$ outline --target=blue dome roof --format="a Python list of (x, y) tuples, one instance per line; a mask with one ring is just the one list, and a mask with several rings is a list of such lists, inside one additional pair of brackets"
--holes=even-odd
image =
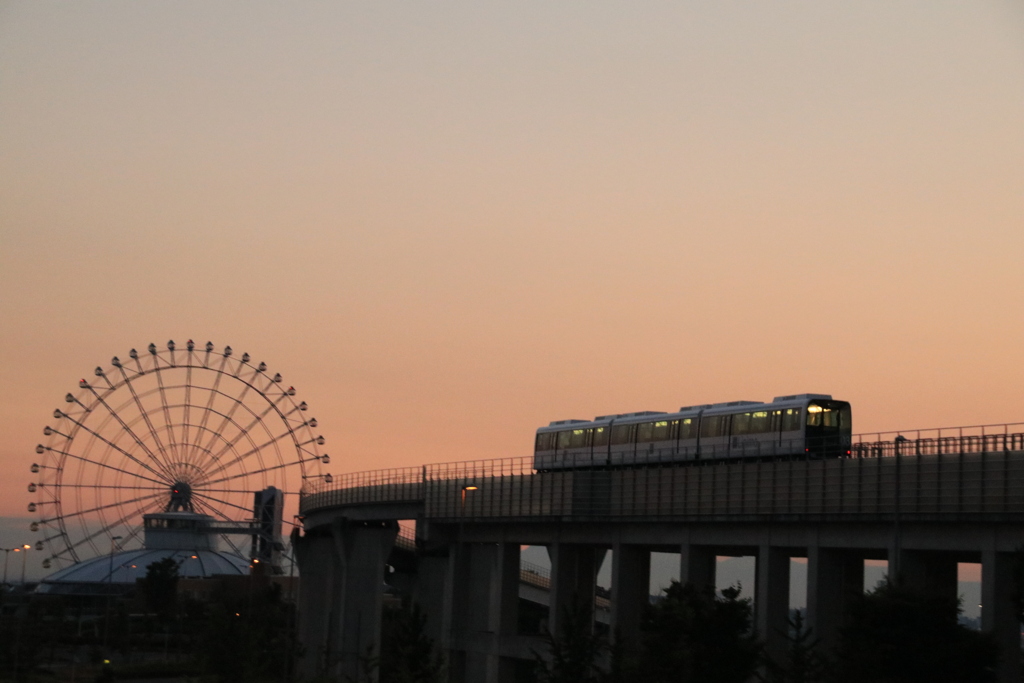
[(66, 567), (42, 579), (36, 592), (56, 594), (97, 594), (122, 593), (135, 585), (137, 579), (146, 577), (148, 565), (171, 557), (178, 565), (180, 578), (206, 578), (218, 575), (247, 575), (250, 569), (248, 561), (233, 554), (209, 550), (139, 549), (98, 557)]

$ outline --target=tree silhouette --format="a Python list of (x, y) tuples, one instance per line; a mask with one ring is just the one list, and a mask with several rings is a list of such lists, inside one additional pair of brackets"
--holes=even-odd
[(684, 585), (674, 581), (665, 591), (665, 597), (649, 609), (641, 630), (641, 651), (631, 670), (646, 683), (744, 683), (752, 677), (759, 660), (760, 646), (751, 630), (752, 614), (750, 599), (739, 599), (740, 589), (739, 585), (723, 590), (719, 597), (713, 587), (699, 589), (688, 583)]
[(177, 587), (179, 576), (177, 563), (171, 556), (162, 560), (156, 561), (148, 565), (146, 575), (141, 582), (141, 588), (145, 601), (148, 610), (158, 615), (160, 619), (166, 621), (175, 613), (177, 597)]
[(882, 583), (873, 591), (857, 598), (851, 606), (850, 621), (843, 631), (838, 653), (836, 677), (840, 683), (988, 683), (996, 680), (994, 670), (999, 652), (992, 635), (967, 629), (956, 621), (961, 608), (947, 599), (928, 596), (888, 581)]
[(416, 603), (405, 602), (400, 608), (384, 609), (382, 621), (381, 652), (378, 662), (380, 683), (440, 683), (443, 679), (444, 668), (442, 659), (433, 640), (426, 635), (426, 616)]
[(607, 680), (607, 674), (602, 666), (609, 650), (606, 639), (594, 632), (592, 607), (583, 600), (573, 600), (563, 608), (561, 626), (557, 634), (544, 633), (550, 657), (536, 656), (536, 675), (538, 683), (598, 683)]
[(758, 677), (767, 683), (817, 683), (824, 680), (828, 669), (827, 662), (818, 649), (818, 640), (813, 637), (812, 630), (805, 626), (803, 612), (795, 609), (788, 618), (788, 627), (786, 635), (788, 646), (785, 656), (781, 661), (777, 661), (768, 656), (765, 657), (763, 674)]

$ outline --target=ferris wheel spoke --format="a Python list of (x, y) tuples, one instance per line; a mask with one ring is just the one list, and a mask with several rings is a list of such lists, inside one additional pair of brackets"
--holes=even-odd
[[(212, 411), (213, 406), (215, 399), (218, 394), (223, 372), (217, 371), (212, 386), (208, 392), (208, 397), (205, 408), (202, 413), (201, 421), (197, 429), (196, 443), (193, 449), (197, 454), (202, 453), (201, 443), (203, 434)], [(223, 368), (223, 364), (226, 358), (222, 356), (221, 371)], [(207, 350), (207, 357), (209, 353)]]
[(62, 531), (58, 533), (49, 536), (44, 537), (38, 540), (45, 543), (47, 543), (52, 540), (63, 537), (68, 536)]
[[(223, 521), (227, 521), (233, 523), (237, 521), (228, 517), (214, 507), (202, 505), (201, 503), (197, 502), (197, 506), (203, 514), (207, 514), (214, 517), (218, 517)], [(226, 533), (219, 536), (228, 543), (239, 557), (243, 558), (247, 557), (231, 540)]]
[(190, 462), (191, 454), (189, 447), (189, 435), (192, 381), (192, 367), (190, 363), (186, 368), (186, 377), (184, 391), (182, 430), (182, 442), (183, 458), (186, 462)]
[[(91, 544), (92, 540), (101, 536), (113, 529), (126, 523), (128, 519), (140, 513), (153, 506), (153, 503), (148, 503), (137, 507), (131, 511), (122, 515), (120, 518), (113, 522), (73, 543), (69, 543), (67, 547), (59, 553), (55, 553), (53, 557), (58, 557), (66, 553), (70, 553), (73, 557), (78, 558), (75, 549), (87, 542)], [(137, 499), (134, 501), (125, 501), (124, 504), (135, 502), (142, 499)], [(65, 515), (65, 519), (75, 515)]]
[(48, 519), (42, 519), (39, 523), (45, 523), (62, 519), (65, 520), (116, 507), (159, 497), (164, 494), (159, 493), (154, 493), (123, 501), (118, 501), (85, 510), (81, 510)]
[(246, 471), (233, 475), (214, 480), (200, 482), (202, 486), (220, 483), (246, 477), (254, 476), (260, 474), (270, 471), (299, 465), (300, 463), (298, 461), (294, 462), (284, 463), (251, 471)]
[(159, 394), (169, 441), (169, 448), (172, 457), (176, 460), (181, 460), (175, 440), (175, 435), (173, 427), (173, 421), (171, 417), (169, 406), (166, 395), (166, 391), (161, 370), (157, 367), (156, 374)]
[[(271, 411), (276, 409), (279, 402), (288, 396), (283, 393), (276, 401), (272, 402), (268, 396), (260, 392), (260, 395), (268, 401), (268, 406), (259, 414), (235, 436), (225, 444), (221, 448), (217, 453), (207, 459), (208, 462), (216, 461), (227, 452), (231, 449), (258, 424), (262, 422)], [(288, 431), (278, 437), (275, 437), (268, 445), (293, 432), (295, 430), (290, 427)], [(258, 448), (247, 453), (245, 457), (255, 452), (258, 452)], [(220, 466), (215, 471), (221, 471), (225, 466)], [(232, 463), (237, 461), (241, 458), (236, 458)]]
[(209, 488), (197, 484), (193, 489), (196, 494), (202, 496), (207, 492), (235, 494), (252, 494), (256, 492), (249, 489), (231, 489)]
[(155, 442), (158, 451), (165, 457), (163, 461), (132, 431), (109, 405), (104, 404), (108, 411), (135, 440), (146, 453), (155, 461), (160, 464), (162, 470), (172, 479), (166, 460), (166, 453), (158, 432), (150, 419), (148, 411), (143, 405), (123, 366), (117, 366), (131, 395), (134, 403)]
[[(252, 387), (247, 382), (239, 396), (234, 398), (234, 402), (228, 411), (224, 414), (217, 429), (212, 431), (210, 437), (207, 441), (204, 451), (208, 453), (212, 452), (214, 444), (219, 435), (223, 434), (226, 427), (233, 422), (233, 418), (235, 413), (240, 406), (244, 405), (244, 401), (248, 393)], [(240, 438), (248, 430), (242, 430), (236, 438)], [(214, 457), (215, 460), (220, 454)]]
[(125, 490), (142, 491), (146, 490), (161, 491), (166, 492), (168, 488), (167, 484), (157, 487), (148, 487), (125, 485), (78, 484), (62, 484), (51, 488), (70, 489), (85, 489), (94, 490), (98, 489)]
[[(120, 546), (123, 547), (135, 538), (137, 538), (140, 533), (144, 531), (144, 524), (142, 525), (136, 525), (131, 533), (121, 541)], [(134, 514), (140, 513), (143, 515), (147, 514), (155, 508), (158, 512), (161, 508), (160, 501), (155, 501), (155, 502), (138, 510)]]
[[(66, 418), (77, 425), (78, 427), (109, 446), (154, 475), (160, 477), (162, 473), (158, 472), (148, 465), (138, 459), (130, 453), (107, 438), (86, 425), (82, 422), (65, 413)], [(137, 437), (133, 434), (128, 426), (122, 422), (122, 424), (126, 431), (141, 445)]]
[[(208, 472), (205, 472), (205, 476), (212, 476), (240, 462), (254, 454), (276, 443), (286, 437), (294, 434), (294, 429), (289, 430), (275, 437), (260, 445), (255, 447), (244, 453), (225, 463), (221, 463), (216, 467)], [(215, 461), (216, 457), (211, 459)]]
[(168, 481), (164, 480), (153, 479), (144, 475), (101, 462), (84, 457), (76, 454), (51, 447), (50, 446), (47, 450), (88, 464), (107, 469), (109, 469), (153, 483), (166, 485)]
[[(201, 492), (197, 492), (199, 496), (208, 500), (215, 501), (222, 504), (239, 509), (248, 513), (252, 513), (253, 509), (225, 500), (209, 495), (200, 491)], [(254, 491), (249, 493), (256, 493)]]

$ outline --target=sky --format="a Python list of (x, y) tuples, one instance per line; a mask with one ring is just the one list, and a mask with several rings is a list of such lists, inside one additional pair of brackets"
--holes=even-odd
[(152, 342), (196, 340), (249, 352), (291, 383), (318, 418), (333, 473), (530, 454), (534, 429), (553, 420), (806, 392), (828, 393), (852, 403), (855, 432), (1024, 421), (1024, 364), (1015, 361), (1024, 342), (1024, 191), (1024, 6), (1010, 0), (821, 0), (518, 2), (132, 2), (0, 2), (0, 341), (7, 357), (0, 365), (0, 515), (28, 520), (30, 466), (51, 413), (93, 368)]

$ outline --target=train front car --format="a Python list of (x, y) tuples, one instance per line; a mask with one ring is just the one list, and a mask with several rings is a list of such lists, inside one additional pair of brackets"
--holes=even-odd
[(805, 434), (805, 452), (810, 458), (831, 458), (846, 457), (850, 455), (852, 439), (852, 421), (851, 408), (848, 402), (829, 399), (817, 399), (809, 401), (806, 407)]

